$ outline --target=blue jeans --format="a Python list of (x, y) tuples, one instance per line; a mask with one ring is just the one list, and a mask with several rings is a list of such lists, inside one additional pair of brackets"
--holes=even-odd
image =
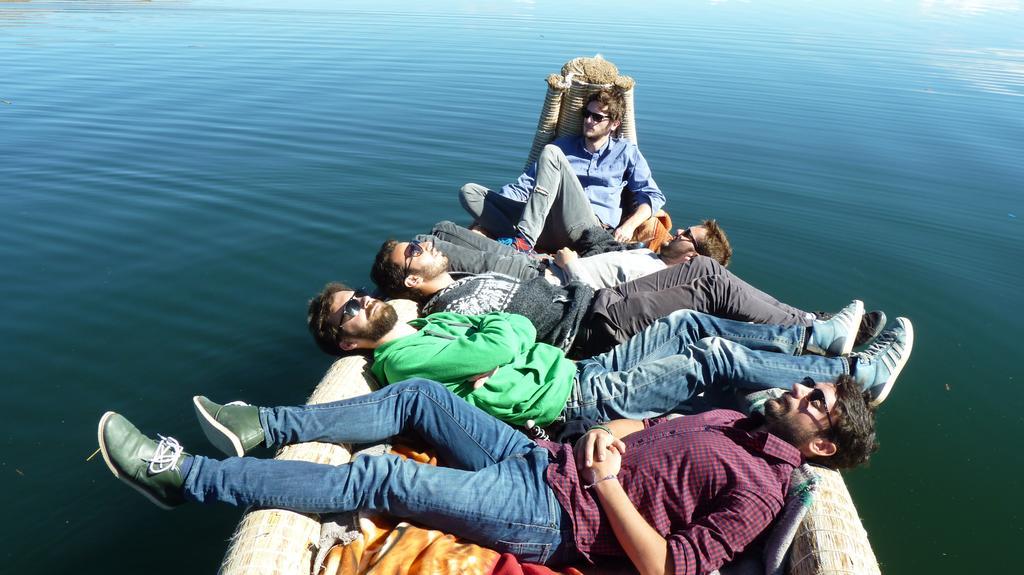
[(787, 388), (808, 376), (820, 381), (833, 381), (841, 375), (851, 373), (847, 358), (795, 355), (802, 352), (807, 332), (807, 327), (756, 324), (724, 319), (689, 310), (680, 310), (660, 319), (633, 337), (604, 354), (578, 362), (577, 380), (563, 413), (566, 419), (610, 420), (620, 418), (641, 419), (679, 410), (692, 396), (705, 391), (735, 390), (754, 391), (775, 387)]
[(439, 467), (408, 461), (394, 455), (359, 457), (349, 464), (334, 466), (305, 462), (233, 457), (222, 461), (196, 456), (184, 484), (186, 497), (200, 502), (219, 501), (241, 506), (277, 507), (305, 513), (322, 513), (361, 510), (379, 511), (460, 536), (501, 552), (510, 552), (522, 560), (537, 563), (561, 563), (576, 557), (571, 522), (544, 478), (549, 452), (514, 429), (465, 402), (434, 381), (415, 379), (391, 385), (367, 395), (332, 403), (294, 407), (260, 408), (260, 418), (268, 447), (308, 441), (373, 443), (410, 431), (424, 438), (448, 467)]

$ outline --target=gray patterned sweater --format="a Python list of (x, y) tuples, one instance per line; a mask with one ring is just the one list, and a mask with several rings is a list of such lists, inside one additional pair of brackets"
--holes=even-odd
[(522, 315), (529, 319), (537, 330), (537, 341), (555, 346), (567, 352), (570, 348), (593, 298), (594, 291), (588, 286), (578, 281), (572, 281), (564, 286), (553, 285), (542, 277), (524, 280), (497, 273), (466, 274), (446, 288), (434, 294), (422, 307), (422, 314), (427, 315), (440, 312), (454, 312), (466, 315), (480, 315), (497, 311)]

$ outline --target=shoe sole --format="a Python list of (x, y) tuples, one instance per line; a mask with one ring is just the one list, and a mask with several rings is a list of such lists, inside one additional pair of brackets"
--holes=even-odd
[(221, 424), (200, 404), (200, 400), (204, 396), (194, 396), (193, 401), (194, 407), (202, 429), (208, 440), (218, 449), (223, 453), (229, 456), (235, 456), (242, 457), (245, 453), (240, 440), (237, 436), (227, 428)]
[(840, 351), (839, 356), (847, 356), (852, 352), (864, 313), (864, 303), (860, 300), (853, 300), (857, 309), (854, 314), (852, 324), (854, 329), (853, 333), (846, 338)]
[(98, 441), (102, 456), (108, 468), (115, 477), (132, 488), (136, 491), (144, 496), (155, 505), (164, 510), (171, 510), (174, 508), (157, 499), (151, 494), (121, 474), (112, 462), (109, 456), (108, 451), (103, 432), (106, 425), (111, 417), (118, 415), (116, 412), (108, 411), (102, 416), (97, 429)]
[(879, 313), (879, 320), (872, 329), (866, 331), (863, 325), (863, 318), (862, 319), (861, 327), (858, 331), (857, 336), (857, 340), (862, 340), (859, 344), (855, 341), (854, 347), (866, 346), (881, 334), (886, 324), (888, 319), (884, 311), (879, 310), (875, 310), (871, 312), (865, 311), (863, 317), (867, 317), (871, 313)]
[(913, 347), (914, 339), (913, 325), (908, 318), (900, 317), (895, 321), (903, 327), (905, 332), (904, 349), (902, 354), (900, 360), (891, 372), (889, 377), (883, 385), (882, 389), (878, 396), (869, 403), (870, 407), (876, 407), (882, 403), (887, 397), (892, 389), (898, 376), (908, 361)]

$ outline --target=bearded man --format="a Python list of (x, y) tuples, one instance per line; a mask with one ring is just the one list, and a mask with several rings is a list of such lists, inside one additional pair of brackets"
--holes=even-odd
[[(464, 270), (452, 269), (452, 260), (431, 242), (387, 240), (379, 249), (370, 276), (384, 295), (417, 300), (424, 315), (443, 312), (478, 315), (494, 312), (514, 313), (528, 317), (536, 328), (539, 341), (556, 346), (577, 359), (603, 353), (624, 342), (660, 318), (683, 308), (734, 320), (767, 324), (813, 326), (823, 318), (782, 302), (742, 280), (712, 258), (696, 254), (694, 248), (711, 235), (704, 225), (685, 228), (671, 242), (670, 251), (652, 255), (662, 262), (671, 254), (679, 256), (663, 269), (622, 284), (593, 291), (583, 278), (625, 272), (624, 262), (631, 266), (652, 260), (648, 254), (612, 254), (617, 260), (602, 259), (586, 268), (558, 254), (572, 277), (562, 285), (535, 274), (523, 279), (474, 267)], [(876, 336), (885, 325), (886, 317), (880, 310), (860, 315), (856, 345), (861, 345)]]
[[(318, 514), (363, 510), (381, 512), (462, 537), (524, 561), (555, 566), (627, 556), (640, 573), (704, 574), (715, 570), (746, 548), (782, 510), (793, 469), (805, 461), (843, 468), (865, 463), (876, 447), (873, 411), (859, 385), (846, 375), (833, 383), (802, 382), (781, 397), (767, 402), (764, 416), (747, 417), (724, 409), (676, 419), (620, 420), (593, 427), (574, 445), (533, 440), (461, 400), (435, 381), (413, 380), (386, 387), (368, 395), (327, 404), (270, 408), (216, 403), (197, 395), (193, 400), (202, 428), (212, 443), (231, 457), (222, 460), (187, 454), (174, 438), (149, 439), (121, 415), (107, 411), (97, 427), (100, 450), (112, 473), (163, 509), (189, 502), (222, 502), (241, 507), (271, 507)], [(297, 461), (259, 459), (243, 455), (260, 444), (272, 447), (298, 442), (375, 443), (403, 433), (416, 433), (434, 448), (444, 467), (422, 464), (393, 455), (366, 456), (338, 466)]]

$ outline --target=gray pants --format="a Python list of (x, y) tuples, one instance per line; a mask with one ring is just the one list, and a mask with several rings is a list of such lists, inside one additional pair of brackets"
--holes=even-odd
[(502, 273), (523, 280), (536, 278), (543, 273), (541, 261), (516, 251), (515, 249), (448, 221), (443, 221), (435, 224), (429, 235), (420, 235), (415, 238), (421, 241), (431, 241), (449, 260), (449, 271), (476, 274), (490, 272)]
[(625, 341), (659, 319), (681, 309), (689, 309), (723, 318), (763, 324), (797, 325), (810, 326), (814, 315), (781, 302), (749, 284), (727, 270), (711, 258), (699, 255), (688, 262), (670, 266), (666, 269), (611, 288), (598, 290), (590, 307), (590, 313), (576, 340), (575, 357), (587, 357), (602, 353)]
[(465, 184), (460, 191), (460, 201), (465, 210), (475, 218), (476, 222), (490, 233), (499, 236), (514, 236), (518, 231), (540, 251), (552, 253), (558, 249), (571, 246), (587, 228), (602, 225), (591, 207), (589, 199), (561, 149), (553, 145), (546, 145), (537, 162), (537, 172), (534, 187), (526, 203), (505, 197), (475, 183)]

